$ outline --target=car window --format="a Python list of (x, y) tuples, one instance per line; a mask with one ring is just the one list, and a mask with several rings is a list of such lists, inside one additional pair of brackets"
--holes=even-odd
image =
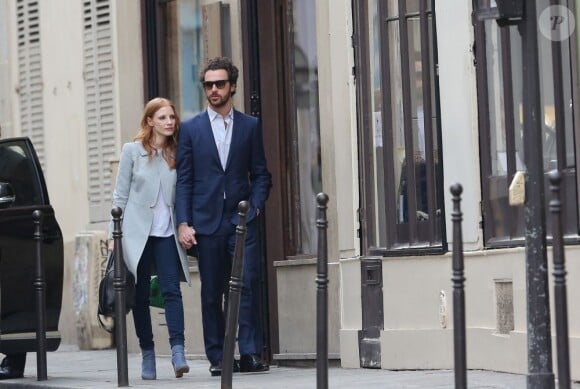
[(14, 206), (26, 206), (42, 204), (42, 193), (36, 175), (36, 171), (34, 167), (33, 158), (24, 143), (12, 143), (0, 143), (0, 182), (6, 182), (10, 184), (14, 192), (15, 198)]

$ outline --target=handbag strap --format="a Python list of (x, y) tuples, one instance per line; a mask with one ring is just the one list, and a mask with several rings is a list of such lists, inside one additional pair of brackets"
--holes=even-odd
[(99, 325), (102, 329), (109, 333), (114, 333), (115, 327), (114, 323), (114, 319), (112, 317), (111, 319), (113, 322), (113, 324), (109, 326), (106, 325), (103, 321), (100, 314), (97, 313), (97, 317)]

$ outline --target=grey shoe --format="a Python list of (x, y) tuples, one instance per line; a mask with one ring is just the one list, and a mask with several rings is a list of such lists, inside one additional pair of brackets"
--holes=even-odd
[(142, 350), (142, 372), (141, 376), (143, 380), (156, 380), (156, 366), (155, 353), (154, 348), (150, 350)]
[(184, 345), (173, 345), (172, 348), (172, 363), (174, 370), (176, 378), (181, 378), (184, 373), (188, 373), (190, 369), (186, 361), (184, 353)]

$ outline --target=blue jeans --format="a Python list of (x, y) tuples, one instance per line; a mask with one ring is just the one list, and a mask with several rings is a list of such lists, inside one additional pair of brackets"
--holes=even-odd
[(174, 236), (166, 237), (149, 237), (138, 265), (136, 284), (136, 299), (133, 314), (135, 328), (141, 349), (146, 350), (154, 349), (154, 345), (150, 312), (149, 304), (150, 288), (150, 279), (154, 268), (158, 276), (159, 284), (164, 299), (165, 309), (165, 315), (169, 336), (169, 342), (171, 346), (178, 345), (184, 345), (184, 314), (180, 284), (180, 278), (182, 270)]

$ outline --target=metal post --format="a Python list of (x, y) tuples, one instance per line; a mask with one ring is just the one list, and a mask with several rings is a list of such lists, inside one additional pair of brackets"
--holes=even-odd
[(528, 364), (527, 387), (531, 389), (550, 389), (554, 387), (554, 375), (552, 371), (552, 360), (549, 297), (546, 245), (544, 178), (543, 163), (543, 124), (544, 116), (540, 104), (539, 63), (539, 54), (537, 38), (538, 26), (536, 11), (536, 0), (525, 2), (525, 16), (519, 27), (522, 38), (524, 137), (525, 164), (527, 169), (526, 180), (526, 200), (524, 209), (525, 229), (527, 320)]
[(114, 279), (113, 283), (115, 291), (115, 340), (117, 351), (117, 365), (118, 387), (124, 387), (129, 386), (128, 381), (128, 365), (127, 344), (126, 321), (126, 314), (125, 310), (126, 302), (126, 279), (123, 253), (122, 246), (122, 237), (121, 220), (122, 210), (118, 207), (114, 207), (111, 212), (113, 219), (114, 228), (112, 234), (114, 241), (114, 254), (115, 258), (114, 269)]
[(317, 389), (328, 389), (328, 294), (327, 290), (328, 286), (328, 272), (327, 233), (328, 223), (326, 214), (327, 206), (329, 199), (328, 195), (324, 193), (320, 193), (316, 196), (318, 215), (316, 222), (318, 233), (318, 248), (317, 271), (316, 281), (317, 287), (317, 358), (316, 362), (317, 372)]
[(35, 227), (34, 232), (34, 239), (36, 243), (36, 269), (34, 282), (34, 286), (36, 293), (36, 303), (37, 325), (36, 331), (37, 351), (37, 380), (42, 381), (47, 380), (47, 351), (46, 328), (46, 284), (44, 268), (43, 251), (42, 211), (36, 209), (32, 214)]
[(549, 174), (550, 182), (550, 188), (552, 195), (549, 205), (552, 216), (553, 267), (555, 302), (556, 336), (557, 348), (558, 389), (569, 389), (571, 384), (570, 375), (569, 348), (568, 322), (567, 305), (566, 278), (564, 246), (562, 234), (562, 220), (561, 216), (562, 204), (560, 198), (560, 191), (561, 175), (558, 170), (554, 170)]
[(234, 357), (235, 341), (238, 324), (240, 301), (243, 284), (243, 274), (245, 239), (247, 230), (246, 225), (246, 215), (250, 204), (246, 201), (241, 201), (238, 205), (238, 213), (240, 217), (239, 223), (236, 229), (236, 240), (231, 274), (231, 278), (229, 284), (229, 295), (228, 300), (223, 355), (222, 363), (221, 386), (222, 389), (232, 389), (232, 380)]
[(459, 182), (451, 186), (450, 191), (452, 193), (453, 209), (451, 216), (453, 224), (453, 261), (452, 265), (453, 273), (452, 279), (453, 287), (454, 354), (455, 389), (467, 389), (466, 344), (466, 322), (465, 318), (464, 267), (462, 232), (462, 213), (460, 208), (461, 196), (463, 189)]

